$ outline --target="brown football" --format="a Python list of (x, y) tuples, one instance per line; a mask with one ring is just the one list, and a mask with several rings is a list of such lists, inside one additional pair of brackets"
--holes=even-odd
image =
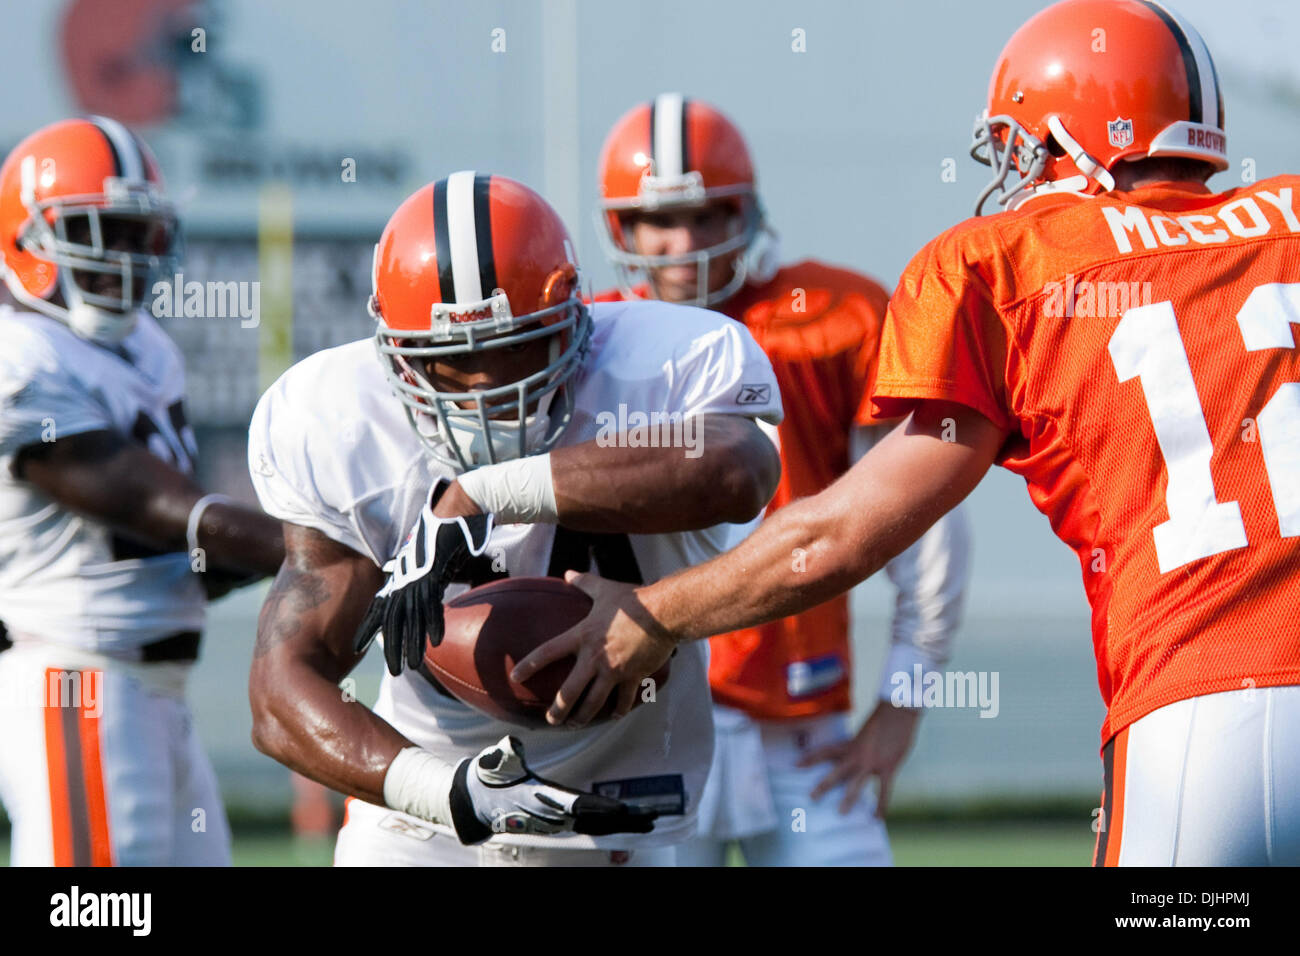
[[(590, 610), (591, 600), (583, 591), (558, 578), (540, 577), (508, 578), (482, 585), (444, 603), (444, 640), (436, 647), (426, 646), (424, 671), (460, 701), (498, 720), (535, 729), (548, 728), (544, 715), (574, 664), (571, 656), (551, 664), (521, 684), (510, 680), (509, 673), (516, 663), (538, 646), (582, 620)], [(613, 693), (592, 724), (609, 719), (616, 704)], [(651, 677), (659, 689), (668, 680), (668, 663)]]

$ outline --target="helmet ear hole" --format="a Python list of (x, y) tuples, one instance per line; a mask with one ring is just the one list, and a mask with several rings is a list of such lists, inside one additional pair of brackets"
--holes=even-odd
[[(577, 273), (576, 268), (571, 262), (567, 262), (549, 274), (544, 282), (539, 305), (539, 310), (553, 307), (561, 304), (573, 296), (576, 290), (577, 280)], [(560, 316), (544, 320), (546, 324), (560, 320)]]
[(1047, 135), (1045, 144), (1050, 154), (1056, 158), (1061, 158), (1067, 155), (1065, 148), (1057, 141), (1056, 137), (1049, 132)]

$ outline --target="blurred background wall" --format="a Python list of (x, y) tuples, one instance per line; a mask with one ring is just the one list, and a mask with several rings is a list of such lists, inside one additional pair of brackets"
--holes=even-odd
[[(0, 68), (13, 95), (0, 115), (0, 146), (6, 150), (39, 125), (76, 112), (106, 113), (134, 125), (156, 151), (184, 216), (188, 240), (185, 280), (261, 281), (262, 313), (256, 328), (232, 318), (181, 318), (166, 321), (190, 363), (190, 417), (200, 426), (202, 479), (213, 487), (248, 497), (243, 431), (260, 390), (294, 358), (368, 334), (369, 253), (389, 213), (413, 189), (458, 168), (476, 168), (511, 175), (540, 189), (564, 214), (595, 287), (610, 283), (593, 226), (596, 159), (605, 131), (624, 110), (660, 91), (675, 90), (719, 104), (747, 133), (759, 173), (762, 196), (789, 258), (816, 257), (867, 271), (889, 286), (923, 242), (968, 214), (986, 173), (965, 152), (997, 51), (1016, 27), (1043, 4), (1031, 0), (867, 2), (846, 0), (613, 3), (584, 0), (417, 2), (413, 0), (52, 0), (6, 7), (0, 38)], [(898, 805), (1066, 799), (1089, 807), (1100, 787), (1098, 732), (1102, 715), (1078, 566), (1030, 504), (1019, 479), (995, 471), (970, 499), (978, 565), (953, 668), (999, 674), (999, 713), (987, 720), (974, 709), (930, 712), (898, 786)], [(1296, 128), (1300, 73), (1294, 55), (1300, 9), (1287, 0), (1184, 0), (1176, 5), (1200, 28), (1216, 58), (1224, 86), (1232, 168), (1213, 181), (1222, 187), (1300, 167)], [(191, 690), (199, 723), (234, 810), (277, 812), (290, 801), (286, 772), (251, 749), (245, 683), (261, 587), (213, 605), (206, 649)], [(871, 703), (887, 636), (892, 591), (882, 579), (856, 593), (860, 711)], [(358, 677), (362, 699), (372, 696), (381, 662), (373, 654)]]

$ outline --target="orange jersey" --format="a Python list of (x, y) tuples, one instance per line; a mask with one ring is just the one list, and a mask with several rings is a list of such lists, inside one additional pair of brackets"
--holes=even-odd
[[(808, 260), (782, 268), (768, 282), (747, 285), (716, 309), (744, 323), (772, 362), (786, 415), (779, 429), (782, 477), (767, 514), (797, 498), (818, 494), (849, 468), (849, 437), (854, 424), (874, 424), (882, 420), (871, 414), (867, 400), (888, 293), (874, 281), (855, 273)], [(761, 718), (799, 718), (850, 709), (851, 664), (848, 597), (844, 594), (804, 613), (711, 639), (710, 681), (715, 700)], [(616, 298), (618, 293), (604, 293), (597, 300)]]
[(1198, 184), (1172, 184), (1087, 199), (1058, 199), (956, 226), (933, 241), (909, 264), (892, 299), (884, 330), (872, 405), (879, 414), (903, 415), (921, 398), (966, 404), (1012, 432), (997, 461), (1026, 479), (1033, 502), (1079, 558), (1089, 602), (1100, 689), (1108, 709), (1102, 743), (1143, 715), (1182, 698), (1247, 687), (1300, 683), (1300, 357), (1292, 325), (1300, 320), (1300, 179), (1288, 175), (1215, 195)]

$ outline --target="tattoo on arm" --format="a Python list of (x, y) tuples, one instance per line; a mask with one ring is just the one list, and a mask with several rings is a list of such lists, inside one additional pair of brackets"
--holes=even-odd
[(273, 581), (260, 615), (254, 657), (260, 657), (296, 634), (301, 626), (299, 615), (320, 606), (331, 598), (331, 592), (324, 574), (292, 566), (286, 561)]

